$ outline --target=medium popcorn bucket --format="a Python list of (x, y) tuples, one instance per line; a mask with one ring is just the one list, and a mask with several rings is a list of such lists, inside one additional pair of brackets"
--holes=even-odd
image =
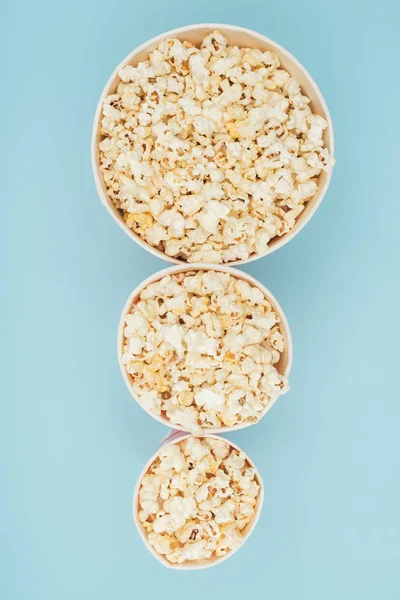
[(160, 444), (155, 453), (147, 463), (139, 476), (134, 490), (132, 507), (133, 515), (133, 519), (140, 537), (148, 550), (159, 562), (168, 568), (178, 570), (196, 570), (208, 568), (219, 564), (227, 559), (241, 549), (250, 536), (256, 525), (260, 517), (264, 498), (264, 485), (260, 474), (254, 463), (240, 447), (224, 437), (212, 434), (206, 434), (198, 439), (207, 438), (221, 441), (225, 441), (231, 448), (243, 453), (249, 466), (255, 470), (255, 479), (259, 486), (259, 490), (254, 510), (254, 514), (250, 522), (243, 530), (243, 538), (241, 544), (236, 548), (229, 551), (224, 556), (212, 556), (211, 558), (200, 560), (192, 560), (182, 563), (172, 563), (163, 555), (157, 552), (154, 547), (150, 544), (147, 538), (146, 532), (139, 518), (139, 493), (142, 481), (154, 461), (158, 458), (160, 451), (168, 445), (180, 444), (192, 435), (178, 430), (172, 429), (163, 439)]
[[(168, 427), (183, 431), (188, 430), (170, 421), (166, 415), (156, 415), (147, 410), (142, 404), (132, 388), (132, 376), (128, 374), (122, 360), (124, 339), (125, 318), (138, 299), (143, 289), (166, 276), (185, 272), (208, 271), (208, 270), (225, 273), (244, 281), (260, 290), (270, 303), (280, 319), (280, 328), (284, 341), (284, 350), (281, 354), (279, 362), (274, 365), (280, 375), (288, 379), (291, 368), (293, 357), (293, 348), (290, 328), (283, 310), (275, 298), (265, 286), (249, 274), (227, 266), (203, 264), (198, 264), (170, 267), (154, 274), (145, 280), (133, 290), (125, 304), (119, 322), (117, 338), (117, 350), (118, 360), (122, 376), (129, 391), (142, 408), (154, 418)], [(211, 427), (203, 430), (207, 433), (224, 433), (245, 428), (255, 424), (250, 422), (246, 422), (231, 426)], [(260, 414), (260, 419), (269, 411), (280, 395), (267, 403), (264, 410)]]
[[(331, 117), (326, 103), (322, 94), (314, 80), (300, 62), (284, 48), (272, 40), (257, 32), (233, 25), (223, 24), (206, 23), (187, 26), (168, 31), (147, 41), (132, 51), (115, 69), (102, 92), (95, 114), (92, 134), (91, 149), (92, 167), (96, 188), (102, 203), (111, 216), (126, 234), (143, 248), (154, 255), (160, 258), (176, 264), (188, 264), (185, 260), (170, 256), (149, 243), (130, 229), (126, 224), (120, 211), (116, 208), (109, 195), (101, 174), (99, 144), (102, 139), (101, 129), (102, 109), (105, 98), (116, 91), (119, 82), (118, 71), (128, 65), (137, 66), (138, 63), (147, 59), (150, 52), (156, 48), (162, 40), (173, 37), (183, 41), (187, 40), (194, 45), (199, 45), (204, 37), (216, 30), (220, 31), (225, 37), (230, 45), (258, 49), (262, 51), (272, 51), (279, 56), (281, 66), (291, 74), (311, 101), (310, 106), (315, 113), (321, 116), (327, 121), (328, 125), (324, 133), (324, 143), (333, 157), (334, 153), (334, 135)], [(283, 246), (296, 236), (312, 217), (321, 203), (329, 186), (332, 172), (321, 172), (318, 181), (318, 188), (315, 194), (307, 201), (303, 212), (299, 215), (293, 228), (279, 237), (275, 237), (269, 242), (267, 251), (260, 254), (252, 254), (249, 258), (229, 261), (230, 266), (244, 264), (271, 253)]]

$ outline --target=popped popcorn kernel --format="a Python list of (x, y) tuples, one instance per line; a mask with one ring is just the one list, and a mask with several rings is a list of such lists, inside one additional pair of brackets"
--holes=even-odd
[(153, 219), (152, 216), (146, 213), (139, 213), (137, 214), (133, 213), (129, 213), (126, 217), (126, 222), (127, 226), (137, 233), (145, 233), (147, 229), (151, 227), (153, 223)]
[(273, 52), (230, 46), (221, 32), (215, 31), (204, 38), (199, 48), (177, 39), (165, 39), (136, 67), (128, 65), (119, 71), (120, 82), (115, 93), (104, 100), (99, 149), (100, 169), (108, 194), (129, 228), (149, 244), (167, 255), (187, 262), (228, 263), (267, 253), (270, 243), (293, 229), (307, 204), (317, 193), (320, 174), (331, 170), (335, 161), (324, 144), (324, 132), (328, 125), (323, 117), (312, 112), (310, 102), (290, 73), (280, 67), (279, 57)]

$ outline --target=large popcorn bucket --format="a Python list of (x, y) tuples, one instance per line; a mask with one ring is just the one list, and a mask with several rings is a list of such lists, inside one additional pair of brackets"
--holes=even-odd
[[(150, 52), (156, 48), (162, 40), (172, 37), (198, 45), (202, 42), (203, 38), (215, 30), (219, 30), (226, 38), (229, 44), (238, 46), (258, 49), (262, 51), (272, 51), (278, 55), (282, 67), (291, 74), (311, 101), (310, 106), (312, 111), (321, 116), (327, 121), (328, 125), (324, 133), (324, 143), (333, 157), (334, 151), (334, 137), (332, 121), (325, 100), (317, 85), (307, 71), (297, 59), (284, 48), (272, 40), (259, 33), (241, 27), (224, 24), (207, 24), (191, 25), (168, 31), (147, 41), (132, 51), (115, 69), (102, 92), (96, 111), (94, 121), (91, 146), (92, 166), (96, 187), (102, 203), (111, 216), (127, 235), (143, 248), (158, 257), (176, 264), (186, 264), (186, 261), (170, 256), (148, 243), (127, 226), (120, 211), (116, 208), (107, 192), (100, 170), (100, 161), (99, 144), (103, 138), (101, 131), (102, 107), (106, 97), (116, 92), (119, 82), (118, 71), (127, 65), (137, 66), (139, 62), (146, 60)], [(294, 226), (291, 230), (279, 237), (274, 238), (269, 242), (267, 250), (262, 255), (252, 254), (250, 258), (228, 262), (232, 266), (246, 263), (271, 253), (287, 243), (296, 236), (311, 218), (321, 203), (329, 186), (332, 173), (323, 171), (318, 178), (318, 187), (314, 196), (308, 200), (303, 211), (298, 217)]]
[(139, 493), (143, 478), (146, 474), (153, 463), (158, 457), (161, 450), (167, 445), (180, 444), (191, 435), (178, 430), (171, 430), (164, 438), (154, 454), (145, 466), (139, 476), (134, 490), (132, 507), (133, 515), (133, 519), (140, 537), (148, 550), (160, 563), (169, 568), (177, 570), (195, 570), (207, 568), (214, 566), (224, 561), (230, 557), (242, 547), (244, 543), (248, 540), (258, 521), (261, 513), (264, 497), (264, 485), (260, 474), (253, 462), (241, 448), (229, 440), (213, 434), (205, 434), (202, 438), (210, 438), (227, 442), (230, 447), (245, 454), (248, 466), (255, 470), (255, 478), (260, 487), (254, 509), (254, 514), (251, 520), (243, 531), (243, 539), (240, 546), (231, 550), (222, 556), (213, 556), (210, 558), (202, 560), (193, 560), (182, 563), (172, 563), (163, 555), (157, 552), (153, 546), (149, 543), (145, 530), (139, 518), (139, 512), (140, 508), (139, 499)]
[[(183, 427), (171, 422), (166, 414), (153, 414), (143, 406), (132, 388), (133, 377), (127, 372), (122, 359), (123, 352), (125, 320), (132, 307), (138, 300), (141, 293), (148, 285), (160, 280), (165, 276), (180, 273), (212, 270), (218, 272), (226, 273), (259, 289), (271, 304), (273, 309), (278, 315), (280, 320), (279, 327), (284, 339), (284, 350), (281, 354), (279, 362), (274, 365), (280, 375), (288, 378), (292, 366), (293, 350), (290, 328), (283, 310), (275, 298), (265, 286), (249, 274), (227, 266), (203, 264), (197, 264), (171, 267), (157, 272), (145, 280), (133, 290), (126, 302), (120, 318), (117, 339), (117, 349), (119, 366), (124, 380), (129, 391), (142, 408), (154, 418), (168, 427), (183, 431), (188, 431)], [(203, 431), (207, 433), (224, 433), (241, 429), (254, 424), (249, 421), (231, 426), (223, 426), (216, 428), (208, 428)], [(260, 419), (271, 409), (278, 397), (269, 400), (264, 409), (260, 414)]]

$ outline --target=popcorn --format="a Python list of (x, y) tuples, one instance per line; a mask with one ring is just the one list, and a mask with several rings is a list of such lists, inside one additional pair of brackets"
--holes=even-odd
[(323, 134), (328, 124), (324, 118), (313, 113), (297, 82), (281, 67), (275, 52), (231, 46), (218, 30), (204, 38), (200, 48), (176, 39), (166, 39), (135, 67), (128, 65), (119, 71), (120, 82), (115, 93), (104, 99), (101, 129), (102, 139), (99, 143), (100, 169), (109, 195), (128, 227), (149, 244), (172, 257), (191, 262), (227, 263), (267, 253), (270, 242), (292, 230), (308, 201), (317, 193), (320, 174), (331, 170), (334, 160), (324, 145)]
[(214, 560), (238, 548), (244, 541), (254, 521), (256, 506), (260, 499), (260, 487), (255, 469), (251, 467), (245, 455), (231, 446), (226, 440), (208, 437), (196, 438), (189, 436), (183, 440), (163, 446), (141, 481), (138, 496), (138, 514), (140, 525), (150, 545), (169, 562), (179, 564), (209, 559)]
[[(274, 400), (288, 390), (288, 380), (275, 367), (285, 349), (285, 340), (280, 327), (280, 318), (260, 289), (231, 274), (212, 270), (199, 270), (168, 275), (146, 286), (125, 317), (121, 362), (127, 373), (133, 393), (144, 408), (152, 414), (168, 419), (172, 424), (199, 436), (204, 430), (253, 423), (260, 419)], [(176, 217), (168, 214), (168, 222), (172, 221)]]

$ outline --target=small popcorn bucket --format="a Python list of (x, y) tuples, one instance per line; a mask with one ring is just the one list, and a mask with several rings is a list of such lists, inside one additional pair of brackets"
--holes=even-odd
[[(183, 266), (175, 266), (156, 272), (135, 288), (128, 298), (122, 311), (118, 327), (117, 346), (118, 360), (122, 376), (129, 391), (140, 406), (154, 418), (168, 427), (185, 431), (183, 427), (171, 422), (165, 414), (157, 415), (151, 413), (144, 408), (132, 388), (132, 377), (128, 373), (122, 361), (124, 338), (125, 318), (138, 299), (142, 291), (149, 285), (168, 275), (173, 275), (179, 273), (211, 270), (226, 273), (251, 285), (258, 288), (269, 301), (280, 320), (280, 327), (284, 340), (284, 350), (281, 354), (279, 362), (274, 365), (281, 376), (288, 378), (291, 369), (293, 357), (293, 348), (290, 328), (284, 312), (276, 299), (268, 289), (260, 282), (250, 275), (240, 270), (228, 266), (197, 263)], [(216, 428), (206, 428), (206, 433), (224, 433), (241, 429), (254, 424), (247, 422), (229, 426), (223, 426)], [(269, 411), (280, 396), (266, 403), (264, 411), (260, 413), (260, 419)]]
[(199, 439), (210, 438), (227, 442), (230, 447), (244, 454), (249, 466), (255, 470), (255, 478), (260, 487), (257, 498), (254, 514), (251, 521), (243, 530), (243, 540), (240, 546), (234, 549), (229, 551), (223, 556), (214, 556), (203, 560), (187, 561), (183, 563), (172, 563), (163, 555), (158, 553), (148, 541), (146, 532), (139, 518), (139, 493), (143, 478), (146, 474), (153, 463), (158, 457), (161, 449), (168, 445), (178, 444), (192, 435), (181, 431), (172, 429), (163, 439), (160, 444), (155, 453), (144, 467), (137, 481), (134, 492), (132, 508), (133, 512), (133, 519), (139, 534), (144, 544), (149, 551), (160, 563), (169, 568), (177, 570), (197, 570), (212, 567), (224, 561), (230, 557), (241, 548), (250, 536), (258, 521), (261, 513), (264, 497), (264, 487), (260, 473), (254, 463), (240, 447), (224, 437), (212, 434), (206, 434)]

